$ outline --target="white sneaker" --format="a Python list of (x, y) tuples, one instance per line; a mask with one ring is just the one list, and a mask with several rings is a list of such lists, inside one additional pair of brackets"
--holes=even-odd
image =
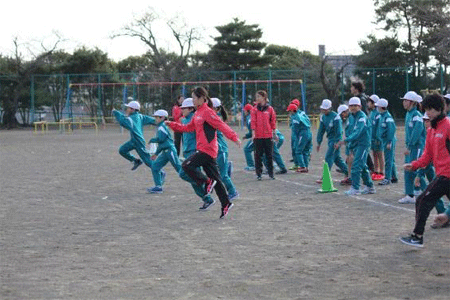
[(406, 195), (406, 196), (398, 201), (399, 203), (404, 204), (414, 204), (416, 200), (415, 197), (411, 197), (408, 195)]
[(375, 194), (376, 192), (375, 188), (373, 187), (368, 187), (366, 186), (361, 192), (361, 194)]
[(344, 194), (349, 195), (357, 195), (361, 194), (361, 192), (358, 188), (358, 190), (353, 188), (352, 186), (349, 191), (344, 192)]

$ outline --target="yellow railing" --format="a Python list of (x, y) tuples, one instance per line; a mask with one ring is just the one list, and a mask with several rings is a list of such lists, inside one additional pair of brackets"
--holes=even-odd
[[(73, 126), (75, 126), (80, 130), (82, 130), (83, 126), (93, 126), (95, 129), (96, 134), (98, 134), (98, 126), (96, 122), (89, 122), (77, 121), (65, 120), (63, 119), (58, 122), (49, 122), (45, 121), (35, 122), (33, 123), (34, 127), (34, 133), (37, 134), (39, 126), (41, 130), (42, 134), (48, 133), (49, 129), (49, 126), (59, 126), (59, 131), (64, 133), (69, 132), (67, 133), (72, 133), (73, 129), (72, 130)], [(67, 126), (67, 131), (66, 128), (66, 124)]]
[[(320, 115), (314, 114), (310, 115), (308, 115), (313, 126), (318, 127), (320, 120)], [(289, 119), (290, 119), (289, 115), (277, 115), (277, 121), (282, 123), (283, 122), (289, 123)]]

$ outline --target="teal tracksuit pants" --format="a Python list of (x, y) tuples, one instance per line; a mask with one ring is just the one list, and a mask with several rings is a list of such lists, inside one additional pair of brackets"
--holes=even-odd
[(337, 142), (335, 141), (330, 141), (329, 139), (328, 144), (328, 148), (325, 157), (325, 161), (328, 165), (330, 171), (333, 164), (334, 163), (339, 168), (347, 175), (348, 173), (348, 169), (347, 165), (343, 159), (342, 158), (340, 152), (340, 147), (337, 149), (333, 148)]
[[(199, 186), (192, 178), (187, 175), (185, 171), (184, 171), (182, 167), (179, 172), (179, 176), (184, 180), (190, 183), (194, 190), (195, 194), (201, 198), (204, 202), (209, 203), (213, 202), (213, 201), (210, 195), (209, 195), (205, 197), (205, 189), (203, 186)], [(184, 152), (184, 158), (186, 159), (196, 152), (194, 151), (190, 152), (187, 152), (189, 153)]]
[(229, 195), (232, 195), (236, 193), (236, 189), (231, 179), (228, 174), (228, 153), (226, 152), (219, 151), (218, 154), (217, 159), (216, 159), (220, 175), (223, 183)]
[(152, 170), (155, 186), (162, 186), (162, 180), (161, 176), (162, 172), (161, 171), (164, 166), (169, 162), (170, 162), (177, 172), (178, 174), (181, 168), (181, 164), (177, 154), (177, 151), (175, 147), (172, 147), (167, 149), (161, 151), (161, 152), (153, 163)]
[(244, 147), (244, 151), (247, 167), (255, 167), (253, 156), (254, 146), (254, 144), (252, 139), (250, 139), (246, 144)]
[(150, 154), (146, 148), (145, 145), (141, 146), (137, 146), (135, 142), (131, 141), (129, 141), (125, 143), (119, 148), (119, 154), (123, 157), (133, 163), (136, 159), (136, 157), (130, 153), (134, 149), (138, 154), (141, 159), (148, 167), (152, 168), (153, 162), (150, 157)]
[[(413, 196), (414, 194), (414, 180), (417, 175), (417, 171), (406, 171), (406, 169), (404, 173), (405, 189), (405, 194), (408, 195)], [(415, 147), (410, 149), (410, 151), (409, 155), (405, 155), (405, 163), (411, 163), (411, 162), (416, 160), (421, 156), (423, 152), (421, 147)]]
[(395, 154), (396, 142), (395, 140), (391, 142), (391, 149), (387, 149), (387, 145), (383, 145), (383, 149), (385, 161), (385, 178), (389, 180), (393, 179), (397, 179), (398, 177), (396, 169), (395, 158)]
[(355, 189), (359, 190), (360, 186), (360, 178), (367, 187), (373, 187), (373, 183), (368, 169), (367, 162), (367, 157), (369, 150), (369, 146), (358, 146), (353, 149), (354, 158), (351, 170), (351, 174), (352, 186)]
[(312, 146), (312, 136), (311, 131), (307, 130), (305, 130), (305, 131), (301, 133), (296, 145), (295, 150), (295, 157), (294, 161), (297, 166), (300, 167), (306, 167), (306, 169), (309, 165), (310, 158)]

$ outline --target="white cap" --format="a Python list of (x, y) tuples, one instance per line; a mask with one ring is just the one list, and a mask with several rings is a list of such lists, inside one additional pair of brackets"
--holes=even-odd
[(443, 96), (445, 98), (450, 100), (450, 94), (445, 94), (447, 95)]
[(381, 99), (375, 94), (372, 95), (368, 98), (370, 99), (375, 103), (376, 103)]
[(221, 106), (221, 102), (220, 99), (216, 98), (211, 98), (213, 105), (214, 108), (216, 108), (220, 106)]
[(413, 91), (408, 91), (404, 96), (404, 97), (399, 99), (404, 100), (408, 100), (416, 102), (418, 102), (418, 100), (417, 93)]
[(331, 109), (332, 105), (332, 102), (330, 100), (326, 99), (325, 98), (322, 102), (321, 106), (319, 107), (322, 109), (326, 110)]
[(343, 104), (339, 106), (337, 110), (337, 111), (339, 115), (343, 112), (347, 110), (348, 110), (348, 106), (344, 104)]
[(418, 94), (416, 94), (416, 102), (421, 103), (423, 99), (421, 98), (423, 97)]
[(136, 110), (140, 110), (140, 106), (139, 102), (135, 101), (131, 101), (127, 104), (124, 105), (127, 107), (129, 107)]
[(375, 102), (375, 106), (385, 108), (389, 107), (388, 106), (388, 101), (386, 99), (382, 98), (381, 99), (380, 98), (376, 104)]
[(422, 118), (425, 119), (429, 120), (429, 118), (426, 112), (425, 112)]
[(164, 117), (168, 117), (168, 112), (165, 110), (159, 109), (161, 110), (156, 110), (158, 111), (154, 112), (153, 116)]
[(186, 98), (182, 103), (181, 108), (187, 108), (194, 107), (193, 100), (192, 98)]
[(353, 97), (349, 99), (349, 106), (352, 105), (357, 105), (361, 106), (361, 102), (360, 98), (356, 97)]

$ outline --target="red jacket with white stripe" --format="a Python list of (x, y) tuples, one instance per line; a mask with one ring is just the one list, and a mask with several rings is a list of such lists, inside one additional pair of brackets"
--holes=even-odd
[(172, 116), (174, 121), (178, 123), (180, 123), (180, 119), (182, 116), (182, 112), (180, 106), (176, 105), (174, 105), (172, 109)]
[(438, 121), (436, 128), (428, 128), (425, 147), (423, 155), (417, 160), (411, 163), (413, 170), (421, 168), (425, 168), (428, 164), (432, 162), (435, 168), (436, 174), (438, 176), (442, 176), (450, 178), (450, 119), (445, 116), (442, 120)]
[(217, 130), (219, 130), (229, 139), (233, 141), (238, 141), (238, 135), (219, 117), (215, 111), (208, 107), (206, 103), (198, 107), (190, 123), (183, 125), (172, 121), (169, 126), (172, 130), (180, 132), (187, 132), (196, 131), (196, 150), (207, 154), (213, 158), (216, 158), (218, 153)]
[(268, 105), (264, 106), (255, 105), (251, 111), (251, 127), (254, 133), (252, 137), (256, 139), (273, 138), (273, 132), (276, 128), (276, 114), (272, 106)]

